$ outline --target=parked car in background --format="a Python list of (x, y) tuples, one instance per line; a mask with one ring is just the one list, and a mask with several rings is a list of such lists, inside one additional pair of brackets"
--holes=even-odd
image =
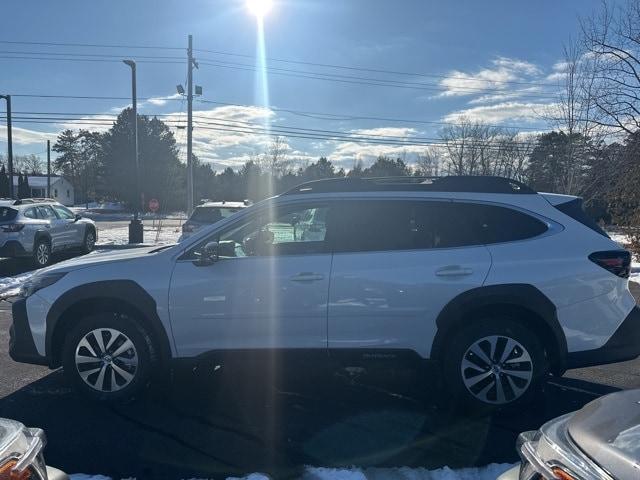
[(46, 441), (44, 432), (37, 428), (27, 428), (21, 423), (8, 419), (0, 418), (0, 479), (5, 480), (68, 480), (68, 476), (64, 472), (46, 465), (43, 454)]
[(522, 460), (520, 464), (502, 475), (498, 480), (628, 480), (640, 478), (640, 389), (636, 389), (609, 394), (591, 402), (578, 411), (557, 418), (548, 422), (537, 431), (523, 432), (517, 441), (517, 449)]
[(177, 245), (107, 253), (66, 261), (35, 274), (23, 285), (20, 298), (12, 304), (13, 323), (10, 351), (13, 360), (61, 367), (77, 389), (98, 400), (116, 400), (131, 397), (174, 360), (196, 362), (205, 357), (222, 362), (251, 355), (282, 355), (284, 361), (315, 360), (341, 367), (377, 368), (436, 367), (451, 398), (472, 408), (495, 408), (529, 400), (549, 374), (561, 375), (566, 369), (633, 359), (640, 354), (640, 312), (628, 288), (631, 256), (584, 215), (577, 197), (539, 193), (516, 181), (497, 177), (407, 177), (400, 179), (339, 179), (310, 182), (209, 225)]
[(233, 214), (252, 204), (246, 200), (243, 202), (205, 202), (195, 208), (192, 214), (189, 218), (182, 226), (182, 234), (178, 241), (180, 242), (190, 236), (204, 226), (212, 224)]
[(43, 267), (49, 264), (52, 254), (63, 250), (76, 249), (83, 253), (88, 253), (93, 250), (97, 239), (97, 229), (93, 221), (74, 213), (64, 206), (52, 199), (34, 198), (30, 199), (0, 201), (0, 257), (30, 258), (37, 267)]

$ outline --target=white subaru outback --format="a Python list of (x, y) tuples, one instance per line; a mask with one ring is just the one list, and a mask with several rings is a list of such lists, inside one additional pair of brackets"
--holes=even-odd
[(478, 406), (500, 406), (527, 399), (547, 374), (562, 374), (566, 369), (627, 360), (640, 355), (640, 311), (628, 289), (630, 256), (584, 215), (579, 197), (537, 193), (520, 183), (495, 176), (391, 179), (340, 179), (311, 182), (250, 207), (201, 230), (176, 246), (92, 254), (39, 271), (22, 288), (21, 299), (14, 302), (10, 351), (14, 360), (63, 368), (77, 389), (99, 400), (116, 400), (131, 397), (174, 361), (225, 361), (249, 355), (283, 359), (315, 359), (348, 366), (426, 364), (436, 365), (445, 386), (457, 399)]

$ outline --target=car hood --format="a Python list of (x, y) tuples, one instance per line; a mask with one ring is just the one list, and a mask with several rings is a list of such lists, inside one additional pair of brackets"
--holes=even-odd
[(39, 271), (43, 273), (54, 272), (60, 272), (102, 264), (128, 260), (144, 257), (161, 247), (157, 246), (152, 246), (148, 247), (121, 248), (110, 250), (97, 250), (89, 254), (71, 259), (61, 262)]
[(605, 396), (591, 402), (573, 415), (569, 422), (568, 430), (571, 437), (578, 447), (605, 470), (617, 479), (640, 478), (640, 389), (618, 392)]

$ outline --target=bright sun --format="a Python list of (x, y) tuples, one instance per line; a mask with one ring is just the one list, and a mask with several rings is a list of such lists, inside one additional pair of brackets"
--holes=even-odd
[(272, 0), (247, 0), (246, 3), (249, 10), (252, 14), (259, 18), (264, 17), (269, 11), (272, 7), (273, 3)]

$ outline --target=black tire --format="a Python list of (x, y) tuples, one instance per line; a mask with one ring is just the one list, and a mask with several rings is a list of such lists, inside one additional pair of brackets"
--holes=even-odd
[(50, 242), (46, 239), (41, 238), (36, 241), (33, 249), (32, 260), (34, 264), (37, 268), (42, 268), (47, 266), (51, 261), (51, 246)]
[[(139, 396), (150, 385), (152, 374), (158, 363), (156, 350), (151, 336), (132, 319), (118, 313), (101, 313), (82, 318), (65, 337), (62, 354), (62, 361), (65, 375), (76, 390), (94, 400), (105, 402), (127, 402)], [(104, 351), (100, 352), (101, 347), (98, 342), (98, 334), (102, 339)], [(126, 348), (126, 339), (131, 342), (132, 348)], [(117, 353), (124, 348), (123, 353)], [(116, 336), (110, 332), (117, 332)], [(97, 359), (91, 362), (92, 357)]]
[(448, 391), (460, 406), (478, 411), (489, 411), (527, 403), (533, 399), (549, 369), (544, 349), (538, 336), (515, 319), (508, 316), (474, 319), (472, 324), (455, 333), (450, 339), (442, 364), (443, 379)]
[(87, 254), (94, 250), (96, 239), (96, 235), (95, 230), (91, 227), (87, 227), (83, 240), (82, 251), (85, 254)]

